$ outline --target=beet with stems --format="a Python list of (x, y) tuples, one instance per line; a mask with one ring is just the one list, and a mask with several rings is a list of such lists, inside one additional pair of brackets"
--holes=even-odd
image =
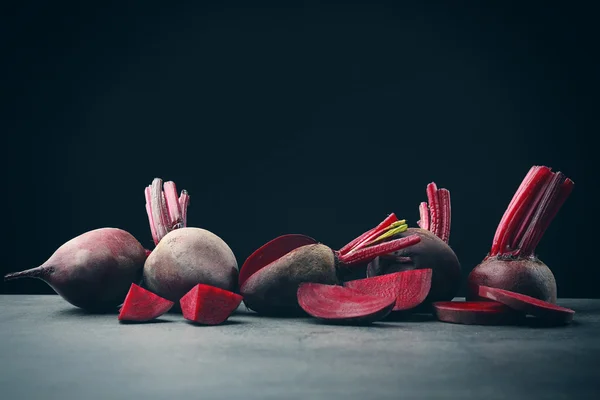
[(519, 314), (507, 306), (501, 303), (493, 301), (444, 301), (433, 303), (434, 313), (440, 321), (459, 324), (478, 325), (505, 325), (514, 324), (518, 320)]
[[(296, 316), (305, 314), (298, 303), (297, 290), (301, 283), (306, 282), (329, 284), (341, 284), (344, 280), (344, 276), (351, 270), (352, 266), (367, 262), (380, 255), (417, 244), (420, 240), (420, 236), (414, 235), (383, 243), (378, 243), (389, 236), (407, 229), (405, 221), (399, 221), (394, 214), (390, 215), (374, 229), (354, 240), (338, 252), (321, 243), (304, 244), (303, 240), (297, 241), (293, 250), (289, 251), (289, 241), (278, 238), (271, 241), (269, 245), (264, 245), (247, 259), (240, 270), (240, 291), (248, 308), (265, 315), (282, 316)], [(271, 248), (285, 245), (285, 252)], [(267, 253), (273, 254), (273, 257), (262, 257)]]
[(391, 295), (396, 298), (396, 303), (392, 311), (403, 311), (412, 309), (418, 306), (425, 300), (429, 293), (431, 287), (432, 269), (415, 269), (373, 277), (355, 280), (344, 283), (345, 287), (357, 290), (365, 294), (376, 295), (387, 297)]
[(555, 278), (551, 270), (534, 253), (544, 233), (573, 189), (574, 183), (561, 172), (553, 172), (547, 166), (533, 166), (529, 171), (514, 195), (498, 226), (490, 252), (479, 265), (472, 270), (468, 277), (468, 290), (467, 299), (479, 299), (478, 286), (489, 286), (523, 294), (551, 303), (557, 303), (557, 290)]
[(75, 306), (91, 312), (103, 312), (115, 309), (122, 303), (132, 283), (139, 282), (142, 276), (142, 271), (146, 255), (145, 249), (136, 238), (122, 229), (106, 227), (86, 232), (71, 239), (62, 245), (39, 267), (19, 272), (9, 274), (4, 277), (5, 281), (21, 278), (36, 278), (44, 281), (65, 300)]
[(152, 320), (164, 314), (170, 310), (174, 304), (172, 301), (163, 298), (133, 283), (132, 282), (130, 289), (120, 310), (118, 318), (119, 321), (144, 322)]
[(208, 285), (198, 284), (180, 299), (180, 304), (184, 318), (193, 322), (206, 325), (216, 325), (225, 322), (233, 312), (237, 309), (243, 299), (239, 294)]
[(202, 283), (233, 292), (237, 287), (238, 267), (236, 259), (232, 251), (223, 239), (208, 230), (187, 226), (187, 208), (191, 197), (184, 189), (178, 197), (175, 184), (170, 181), (164, 183), (164, 191), (161, 178), (155, 178), (145, 191), (147, 212), (154, 242), (156, 246), (148, 257), (143, 267), (144, 286), (158, 295), (176, 303), (175, 309), (179, 309), (179, 300), (197, 284)]
[(477, 293), (480, 297), (502, 303), (511, 308), (536, 317), (549, 323), (556, 324), (568, 324), (572, 322), (575, 311), (567, 308), (558, 306), (549, 302), (545, 302), (533, 297), (501, 289), (484, 286), (480, 286)]
[(342, 286), (314, 283), (303, 283), (298, 286), (297, 295), (298, 303), (307, 314), (324, 321), (340, 323), (353, 323), (368, 324), (385, 318), (392, 310), (396, 302), (396, 293), (390, 292), (385, 295), (381, 292), (376, 295), (366, 294), (358, 290)]
[(422, 240), (417, 244), (376, 258), (367, 266), (367, 276), (370, 277), (402, 271), (427, 268), (432, 269), (431, 290), (422, 305), (427, 306), (436, 301), (449, 301), (455, 297), (460, 286), (461, 276), (461, 267), (457, 256), (448, 244), (450, 235), (451, 219), (451, 209), (450, 194), (448, 190), (444, 188), (438, 189), (436, 184), (432, 182), (427, 185), (427, 194), (429, 203), (423, 202), (419, 206), (420, 213), (419, 228), (410, 228), (389, 238), (389, 240), (405, 237), (409, 235), (417, 235)]

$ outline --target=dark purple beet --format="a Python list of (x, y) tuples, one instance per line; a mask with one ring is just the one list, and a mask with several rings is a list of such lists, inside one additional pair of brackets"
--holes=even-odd
[(82, 234), (70, 240), (62, 245), (39, 267), (6, 275), (4, 281), (20, 278), (35, 278), (43, 280), (68, 302), (76, 306), (89, 311), (98, 312), (108, 311), (114, 309), (123, 302), (132, 283), (138, 283), (142, 276), (142, 271), (146, 255), (145, 249), (129, 232), (116, 228), (100, 228)]

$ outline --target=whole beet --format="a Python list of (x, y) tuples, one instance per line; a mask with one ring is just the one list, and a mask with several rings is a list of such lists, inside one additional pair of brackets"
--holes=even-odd
[(458, 258), (449, 245), (432, 232), (421, 228), (409, 228), (404, 232), (396, 235), (392, 238), (405, 237), (411, 235), (418, 235), (422, 240), (413, 246), (402, 249), (388, 255), (378, 257), (371, 262), (367, 268), (367, 277), (375, 276), (402, 271), (427, 268), (432, 268), (432, 279), (430, 292), (423, 303), (425, 305), (433, 302), (450, 300), (455, 297), (460, 286), (461, 268)]
[(161, 238), (158, 244), (146, 260), (143, 270), (144, 284), (151, 291), (162, 297), (177, 303), (186, 293), (199, 283), (216, 287), (233, 292), (237, 286), (238, 267), (236, 259), (230, 247), (218, 236), (211, 232), (204, 229), (193, 227), (183, 227), (171, 231)]
[(9, 280), (21, 278), (36, 278), (44, 281), (64, 299), (75, 306), (93, 312), (113, 310), (123, 302), (132, 283), (136, 283), (140, 281), (146, 254), (144, 247), (129, 232), (116, 228), (99, 228), (82, 234), (73, 238), (62, 245), (39, 267), (6, 275), (4, 279)]

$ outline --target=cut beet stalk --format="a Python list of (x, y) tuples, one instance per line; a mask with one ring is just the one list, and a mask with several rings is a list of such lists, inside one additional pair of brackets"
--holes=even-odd
[(286, 234), (278, 237), (270, 241), (255, 251), (249, 256), (241, 267), (238, 280), (240, 287), (253, 274), (262, 268), (283, 256), (284, 255), (297, 248), (305, 245), (318, 243), (317, 241), (309, 236), (298, 234)]
[(416, 269), (356, 280), (346, 282), (344, 286), (349, 288), (358, 290), (366, 294), (387, 297), (392, 296), (396, 296), (396, 303), (392, 311), (397, 311), (408, 310), (416, 307), (422, 303), (429, 293), (431, 285), (432, 269)]
[(175, 303), (163, 298), (133, 283), (128, 292), (119, 313), (118, 320), (123, 321), (129, 321), (142, 322), (151, 320), (156, 318), (170, 310)]
[(542, 301), (533, 297), (501, 289), (484, 286), (479, 286), (478, 293), (480, 297), (496, 301), (501, 303), (509, 307), (522, 312), (539, 318), (552, 323), (561, 324), (567, 324), (572, 322), (575, 311), (570, 309), (558, 306), (554, 304)]
[(185, 319), (198, 323), (208, 325), (215, 325), (220, 324), (227, 320), (232, 313), (237, 309), (242, 300), (242, 296), (232, 292), (215, 287), (203, 284), (198, 284), (180, 299), (180, 303), (183, 315)]
[(310, 315), (318, 319), (332, 322), (351, 323), (371, 323), (384, 318), (392, 311), (396, 302), (396, 297), (394, 293), (384, 296), (369, 295), (357, 290), (337, 285), (331, 285), (312, 283), (304, 283), (299, 286), (297, 293), (298, 302), (304, 311)]
[(433, 303), (435, 315), (440, 321), (459, 324), (480, 325), (498, 325), (513, 324), (517, 322), (519, 314), (512, 309), (501, 303), (493, 301), (447, 301), (443, 302), (437, 302)]

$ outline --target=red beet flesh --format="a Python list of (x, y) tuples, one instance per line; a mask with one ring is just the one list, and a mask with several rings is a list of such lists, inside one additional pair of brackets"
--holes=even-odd
[(514, 195), (497, 228), (490, 251), (483, 261), (472, 270), (468, 277), (468, 287), (467, 300), (479, 299), (478, 292), (479, 286), (495, 287), (533, 297), (546, 302), (556, 303), (557, 293), (555, 278), (550, 269), (535, 256), (535, 250), (543, 235), (572, 191), (575, 183), (560, 172), (552, 172), (550, 168), (545, 166), (533, 166), (523, 180)]
[(432, 269), (419, 269), (415, 270), (405, 271), (346, 282), (343, 286), (360, 291), (366, 294), (387, 297), (392, 296), (396, 297), (396, 303), (392, 311), (400, 311), (413, 309), (422, 303), (429, 293), (431, 285)]
[(240, 269), (238, 281), (240, 286), (253, 274), (265, 266), (282, 257), (286, 254), (299, 247), (310, 244), (317, 244), (316, 240), (307, 236), (299, 234), (289, 234), (275, 238), (258, 249), (248, 257)]
[(171, 309), (174, 303), (155, 294), (133, 283), (119, 312), (118, 320), (123, 321), (131, 321), (140, 322), (149, 321), (162, 315)]
[(369, 295), (357, 290), (337, 285), (331, 285), (312, 283), (302, 283), (299, 287), (297, 293), (298, 302), (304, 311), (310, 315), (321, 320), (342, 323), (371, 323), (384, 318), (392, 311), (396, 302), (396, 297), (394, 293), (390, 293), (386, 296), (378, 295)]
[(423, 202), (419, 205), (420, 217), (418, 223), (421, 228), (411, 228), (390, 238), (391, 239), (401, 238), (410, 235), (417, 235), (421, 239), (419, 243), (401, 250), (375, 258), (367, 267), (367, 276), (371, 277), (403, 271), (419, 269), (432, 269), (431, 289), (423, 304), (428, 305), (437, 301), (449, 301), (455, 297), (460, 287), (461, 275), (461, 267), (457, 256), (448, 244), (451, 222), (451, 211), (450, 194), (448, 190), (443, 188), (438, 189), (436, 184), (432, 182), (427, 185), (427, 195), (429, 203)]
[(198, 284), (180, 299), (180, 304), (184, 318), (193, 322), (206, 325), (216, 325), (225, 322), (229, 317), (238, 307), (243, 299), (241, 295), (215, 287), (203, 284)]
[(575, 312), (574, 310), (558, 306), (549, 302), (545, 302), (533, 297), (501, 289), (484, 286), (479, 286), (478, 293), (480, 297), (499, 302), (511, 308), (555, 324), (567, 324), (572, 322)]
[[(306, 282), (320, 283), (331, 285), (340, 285), (344, 280), (344, 276), (356, 265), (370, 260), (379, 255), (414, 245), (420, 241), (419, 237), (415, 235), (392, 241), (380, 243), (379, 239), (382, 234), (396, 230), (406, 228), (404, 221), (399, 221), (393, 214), (375, 228), (365, 233), (337, 252), (320, 243), (301, 245), (275, 259), (277, 252), (273, 251), (273, 257), (264, 257), (259, 260), (251, 260), (246, 262), (255, 272), (244, 280), (240, 287), (240, 291), (248, 308), (264, 315), (281, 316), (291, 316), (306, 315), (298, 303), (297, 291), (300, 284)], [(278, 244), (279, 238), (269, 242)]]
[(77, 307), (93, 312), (102, 312), (114, 310), (123, 302), (132, 283), (139, 282), (142, 276), (142, 271), (146, 255), (145, 249), (129, 232), (116, 228), (100, 228), (82, 234), (68, 241), (59, 247), (41, 266), (28, 270), (6, 275), (4, 279), (9, 280), (21, 278), (36, 278), (44, 281), (56, 291), (63, 299)]
[(446, 301), (442, 302), (437, 302), (433, 303), (434, 312), (436, 316), (440, 321), (459, 324), (478, 325), (499, 325), (514, 324), (518, 319), (519, 314), (505, 305), (501, 303), (493, 301), (467, 301), (463, 302), (457, 301)]

